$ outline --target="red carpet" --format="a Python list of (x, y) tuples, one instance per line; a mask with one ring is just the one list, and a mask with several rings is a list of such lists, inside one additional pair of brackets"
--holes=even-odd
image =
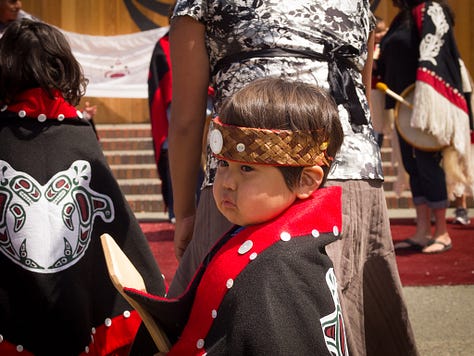
[[(474, 284), (474, 226), (472, 222), (469, 226), (465, 226), (454, 224), (448, 224), (448, 229), (453, 245), (452, 249), (444, 253), (429, 255), (411, 251), (397, 252), (397, 262), (403, 286), (445, 285)], [(391, 223), (392, 234), (394, 242), (402, 240), (414, 234), (416, 227), (413, 219), (393, 219)]]
[[(458, 225), (448, 224), (449, 232), (453, 242), (453, 248), (445, 253), (429, 255), (413, 252), (403, 252), (397, 253), (397, 261), (402, 284), (408, 286), (447, 285), (474, 284), (474, 223), (465, 227)], [(151, 247), (166, 281), (170, 283), (174, 275), (177, 265), (173, 247), (173, 239), (174, 225), (164, 222), (142, 222), (140, 224), (150, 243)], [(413, 234), (415, 230), (415, 225), (413, 219), (395, 219), (391, 221), (393, 241), (399, 241)]]
[(146, 222), (142, 222), (140, 225), (148, 240), (153, 253), (156, 259), (162, 273), (165, 277), (165, 281), (169, 285), (175, 273), (178, 264), (174, 252), (173, 233), (174, 235), (174, 225), (166, 222), (158, 222), (154, 223)]

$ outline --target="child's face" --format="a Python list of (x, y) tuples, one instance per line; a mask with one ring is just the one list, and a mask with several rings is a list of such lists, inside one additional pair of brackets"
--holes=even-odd
[(239, 163), (231, 162), (219, 159), (217, 171), (213, 187), (213, 192), (215, 201), (220, 212), (230, 221), (234, 224), (243, 226), (261, 223), (277, 216), (289, 207), (296, 200), (296, 193), (290, 191), (285, 182), (283, 175), (276, 167), (270, 166)]

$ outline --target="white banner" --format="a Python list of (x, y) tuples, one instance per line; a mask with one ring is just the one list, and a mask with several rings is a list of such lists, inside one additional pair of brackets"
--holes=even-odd
[(147, 81), (151, 56), (156, 42), (169, 31), (169, 27), (163, 27), (155, 29), (125, 35), (109, 36), (98, 36), (86, 35), (63, 31), (70, 43), (74, 54), (76, 58), (82, 66), (85, 77), (89, 79), (86, 96), (95, 97), (138, 98), (148, 98), (148, 92)]

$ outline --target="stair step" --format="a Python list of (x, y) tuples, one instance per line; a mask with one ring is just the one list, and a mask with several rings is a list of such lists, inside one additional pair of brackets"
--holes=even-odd
[(133, 179), (138, 177), (146, 179), (153, 178), (158, 179), (158, 175), (157, 171), (156, 164), (147, 164), (131, 164), (109, 165), (116, 179), (120, 180), (123, 179)]
[(110, 165), (135, 164), (151, 164), (155, 165), (154, 152), (153, 150), (114, 150), (110, 151), (104, 151), (104, 154), (107, 160)]
[(381, 157), (383, 162), (390, 162), (391, 160), (392, 151), (391, 147), (384, 147), (384, 145), (381, 149)]
[(152, 212), (156, 213), (160, 212), (164, 212), (164, 203), (161, 194), (126, 194), (126, 199), (130, 205), (131, 209), (136, 213), (143, 212)]
[(385, 178), (393, 176), (397, 176), (398, 172), (398, 167), (392, 166), (394, 165), (390, 162), (392, 161), (382, 161), (382, 167), (384, 175)]
[(118, 182), (122, 190), (125, 195), (129, 195), (146, 194), (146, 195), (155, 194), (153, 195), (161, 194), (161, 182), (159, 179), (149, 178), (134, 178), (130, 179), (119, 179)]
[(395, 192), (391, 191), (385, 191), (385, 196), (387, 204), (387, 208), (390, 209), (410, 209), (414, 208), (414, 206), (412, 200), (412, 196), (410, 191), (403, 191), (398, 197)]
[(142, 137), (151, 137), (151, 124), (101, 124), (96, 126), (100, 140), (108, 138), (119, 138)]
[[(383, 186), (385, 191), (394, 191), (395, 184), (397, 181), (397, 177), (393, 175), (388, 175), (390, 176), (385, 176)], [(406, 188), (405, 186), (405, 190), (409, 191), (409, 189), (408, 184)]]
[(135, 137), (127, 138), (121, 137), (123, 138), (105, 138), (100, 140), (101, 146), (105, 152), (111, 150), (111, 151), (122, 150), (153, 150), (153, 141), (151, 137)]

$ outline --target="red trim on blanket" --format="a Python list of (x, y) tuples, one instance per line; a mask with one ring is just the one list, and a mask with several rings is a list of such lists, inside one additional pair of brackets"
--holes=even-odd
[[(266, 224), (247, 227), (227, 242), (212, 259), (199, 284), (189, 319), (178, 341), (169, 352), (167, 356), (178, 355), (202, 355), (205, 351), (205, 345), (201, 348), (197, 347), (199, 341), (205, 339), (212, 326), (214, 320), (212, 316), (213, 310), (217, 311), (228, 290), (228, 283), (232, 283), (251, 261), (250, 256), (254, 253), (260, 254), (266, 249), (281, 240), (280, 236), (282, 232), (288, 232), (292, 238), (310, 235), (312, 230), (316, 229), (321, 233), (332, 233), (335, 226), (340, 232), (342, 224), (341, 203), (341, 187), (330, 187), (318, 190), (308, 199), (299, 201), (290, 207), (285, 213)], [(247, 239), (253, 241), (253, 247), (247, 253), (239, 254), (238, 250)], [(315, 219), (307, 219), (310, 215)]]
[[(114, 317), (110, 326), (106, 328), (105, 324), (95, 327), (95, 334), (90, 335), (93, 339), (88, 346), (90, 352), (86, 353), (85, 350), (79, 355), (84, 356), (103, 356), (107, 355), (122, 356), (128, 355), (130, 348), (141, 323), (141, 319), (136, 311), (132, 310), (129, 317), (126, 318), (122, 315)], [(17, 346), (4, 339), (0, 344), (0, 355), (5, 356), (34, 356), (34, 354), (25, 349), (19, 353)], [(45, 342), (58, 342), (52, 339), (50, 340), (45, 340)]]
[(0, 344), (0, 355), (5, 356), (19, 356), (21, 353), (21, 356), (34, 356), (34, 354), (30, 352), (25, 349), (20, 353), (17, 349), (17, 346), (12, 344), (5, 340), (3, 340)]
[(418, 33), (421, 33), (422, 29), (422, 25), (424, 18), (425, 9), (426, 9), (425, 3), (423, 3), (413, 8), (412, 13), (414, 17), (417, 29), (418, 29)]
[(141, 322), (141, 318), (135, 310), (131, 310), (130, 314), (127, 318), (120, 314), (112, 319), (112, 324), (108, 327), (104, 324), (103, 324), (95, 328), (95, 333), (93, 336), (93, 340), (89, 345), (89, 353), (83, 352), (80, 356), (88, 356), (92, 355), (103, 356), (109, 355), (120, 356), (124, 356), (128, 355), (129, 349), (132, 344)]
[(419, 68), (417, 71), (417, 80), (425, 83), (429, 85), (435, 89), (438, 93), (450, 101), (454, 105), (468, 114), (468, 110), (467, 103), (463, 95), (457, 91), (455, 92), (452, 87), (448, 87), (445, 82), (438, 77), (432, 72), (425, 68)]
[(77, 118), (77, 109), (66, 101), (58, 90), (52, 90), (54, 98), (50, 98), (46, 91), (41, 88), (33, 88), (23, 92), (16, 97), (14, 103), (8, 105), (6, 110), (12, 112), (18, 113), (23, 110), (26, 114), (26, 117), (37, 119), (39, 115), (43, 114), (46, 115), (47, 119), (58, 119), (58, 115), (64, 115), (64, 118)]

